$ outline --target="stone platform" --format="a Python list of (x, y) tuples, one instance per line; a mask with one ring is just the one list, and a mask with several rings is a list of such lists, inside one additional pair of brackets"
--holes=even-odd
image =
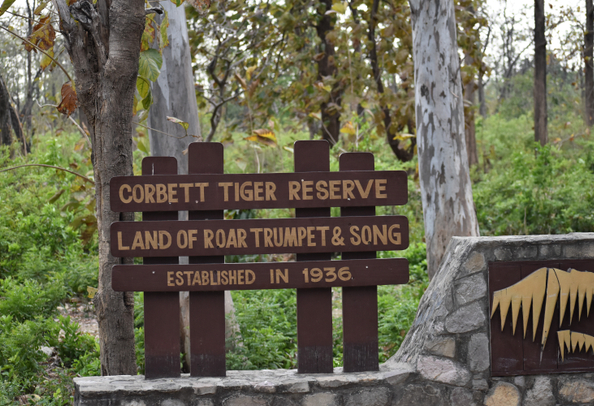
[(297, 374), (295, 370), (227, 371), (227, 378), (189, 378), (145, 380), (143, 376), (123, 376), (75, 378), (75, 404), (99, 406), (117, 405), (128, 406), (219, 406), (440, 406), (454, 405), (467, 406), (541, 406), (594, 405), (594, 373), (534, 375), (498, 378), (491, 376), (489, 301), (488, 292), (488, 262), (508, 261), (594, 258), (594, 233), (509, 237), (452, 238), (439, 270), (422, 298), (415, 321), (397, 354), (380, 367), (380, 372), (345, 373), (339, 368), (332, 374)]

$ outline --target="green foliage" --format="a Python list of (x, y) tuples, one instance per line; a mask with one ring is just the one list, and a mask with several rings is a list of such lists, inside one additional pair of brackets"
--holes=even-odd
[[(485, 174), (480, 174), (480, 180), (474, 186), (474, 198), (482, 235), (523, 234), (556, 234), (594, 230), (594, 217), (591, 210), (594, 199), (594, 193), (587, 185), (592, 184), (594, 177), (592, 162), (594, 143), (588, 139), (572, 140), (563, 144), (540, 146), (533, 143), (529, 131), (520, 129), (527, 124), (522, 118), (502, 123), (503, 119), (495, 115), (482, 125), (488, 128), (484, 134), (484, 142), (493, 144), (490, 161), (491, 169)], [(508, 134), (499, 139), (501, 129), (505, 129)]]

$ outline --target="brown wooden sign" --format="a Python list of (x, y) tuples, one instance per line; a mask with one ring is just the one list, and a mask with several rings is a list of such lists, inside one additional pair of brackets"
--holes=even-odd
[(241, 209), (276, 208), (331, 207), (401, 205), (407, 202), (407, 184), (406, 173), (402, 171), (358, 171), (354, 172), (317, 172), (254, 174), (224, 174), (129, 176), (113, 178), (110, 183), (111, 193), (111, 210), (118, 212)]
[[(377, 285), (406, 283), (408, 279), (408, 263), (406, 259), (376, 259), (376, 251), (407, 249), (409, 242), (408, 220), (403, 216), (375, 216), (375, 205), (404, 205), (407, 200), (407, 180), (404, 171), (374, 171), (374, 157), (368, 153), (347, 153), (340, 156), (340, 172), (330, 172), (329, 145), (326, 141), (297, 141), (294, 150), (296, 173), (223, 175), (223, 146), (219, 143), (192, 143), (188, 150), (188, 175), (177, 175), (177, 162), (171, 157), (152, 157), (143, 159), (142, 176), (113, 178), (111, 182), (111, 209), (120, 212), (143, 211), (143, 222), (117, 222), (111, 225), (111, 253), (117, 257), (143, 257), (143, 265), (115, 265), (112, 272), (112, 287), (119, 291), (144, 291), (145, 317), (145, 377), (150, 378), (179, 376), (179, 329), (180, 309), (178, 291), (189, 291), (191, 376), (225, 376), (225, 341), (224, 290), (297, 288), (297, 320), (298, 372), (303, 373), (333, 372), (332, 287), (343, 287), (343, 322), (344, 370), (348, 372), (378, 370)], [(254, 209), (259, 208), (295, 208), (295, 218), (277, 219), (223, 220), (223, 209)], [(224, 264), (224, 255), (259, 254), (296, 253), (296, 262)], [(341, 207), (341, 217), (330, 217), (330, 207)], [(178, 211), (188, 210), (188, 221), (178, 221)], [(189, 265), (178, 265), (179, 256), (188, 256)], [(341, 253), (342, 260), (330, 260), (335, 253)]]
[(408, 261), (403, 258), (387, 259), (351, 260), (293, 262), (211, 264), (169, 265), (117, 265), (113, 267), (112, 286), (115, 291), (171, 292), (182, 291), (207, 291), (306, 288), (315, 288), (403, 284), (409, 282)]
[(491, 327), (491, 363), (493, 376), (528, 375), (534, 374), (591, 371), (594, 366), (594, 355), (588, 342), (594, 343), (594, 329), (593, 316), (590, 307), (594, 285), (594, 260), (573, 260), (494, 262), (489, 263), (489, 280)]
[(408, 248), (408, 222), (405, 216), (377, 216), (372, 217), (354, 217), (275, 219), (239, 220), (225, 220), (154, 222), (116, 222), (111, 225), (111, 254), (118, 257), (161, 257), (184, 256), (238, 255), (265, 253), (300, 253), (399, 250)]

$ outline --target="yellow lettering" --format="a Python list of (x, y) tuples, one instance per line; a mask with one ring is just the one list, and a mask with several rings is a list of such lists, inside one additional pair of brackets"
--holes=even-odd
[(183, 285), (183, 273), (182, 271), (178, 271), (177, 273), (176, 271), (176, 285), (181, 286)]
[(309, 227), (307, 227), (307, 245), (310, 246), (316, 246), (316, 243), (312, 241), (315, 237), (314, 233), (313, 232), (315, 229), (315, 227), (311, 226)]
[(334, 181), (329, 181), (330, 199), (334, 200), (335, 199), (339, 199), (341, 198), (340, 193), (340, 180), (332, 180)]
[(252, 201), (253, 199), (253, 193), (252, 189), (247, 189), (247, 188), (252, 186), (252, 182), (251, 181), (247, 181), (243, 183), (242, 183), (240, 187), (240, 196), (242, 200), (247, 201)]
[(157, 203), (163, 203), (167, 201), (167, 197), (166, 186), (165, 184), (156, 184), (156, 199)]
[(234, 270), (230, 270), (229, 273), (229, 284), (231, 285), (236, 284), (236, 271)]
[(210, 248), (214, 248), (213, 244), (212, 243), (212, 238), (213, 240), (214, 235), (213, 231), (209, 229), (204, 229), (204, 247), (205, 249)]
[(216, 232), (216, 244), (218, 248), (223, 248), (224, 246), (225, 248), (226, 238), (224, 230), (220, 229), (219, 228)]
[(254, 182), (254, 201), (263, 201), (265, 196), (261, 195), (264, 193), (264, 182)]
[[(158, 244), (158, 242), (157, 231), (153, 231), (151, 235), (151, 231), (145, 231), (145, 245), (146, 249), (155, 249), (159, 249)], [(150, 248), (149, 247), (150, 244)]]
[(317, 232), (318, 231), (321, 231), (322, 241), (322, 246), (326, 246), (326, 231), (330, 230), (329, 229), (329, 226), (320, 226), (316, 227)]
[(173, 203), (177, 203), (177, 197), (174, 196), (177, 195), (177, 190), (174, 190), (172, 189), (177, 187), (177, 183), (168, 183), (167, 186), (167, 191), (169, 195), (169, 204)]
[(387, 193), (382, 193), (380, 192), (385, 192), (386, 190), (387, 179), (376, 179), (375, 182), (375, 190), (376, 198), (387, 198)]
[(276, 269), (276, 284), (279, 284), (281, 279), (284, 283), (288, 283), (289, 281), (288, 273), (288, 269), (284, 269), (284, 273), (281, 269)]
[(272, 237), (273, 235), (272, 229), (268, 228), (264, 228), (264, 247), (273, 247)]
[(298, 246), (297, 239), (297, 232), (295, 227), (286, 227), (284, 233), (284, 247), (294, 247)]
[(168, 271), (167, 274), (167, 286), (175, 286), (175, 284), (173, 280), (174, 272), (172, 271)]
[(343, 199), (355, 199), (355, 197), (352, 192), (355, 186), (353, 181), (351, 180), (344, 180), (343, 183)]
[(322, 180), (316, 183), (316, 190), (318, 191), (317, 196), (317, 198), (321, 200), (325, 200), (328, 198), (329, 194), (328, 189), (327, 191), (328, 184), (326, 181)]
[(191, 271), (184, 271), (184, 273), (187, 277), (187, 286), (190, 286), (191, 282), (191, 275), (195, 272)]
[(154, 185), (150, 184), (145, 184), (145, 202), (148, 203), (155, 203), (154, 195), (156, 190)]
[(218, 185), (219, 187), (223, 187), (224, 189), (224, 200), (225, 202), (229, 201), (229, 194), (228, 192), (229, 188), (234, 184), (231, 182), (219, 182)]
[(210, 284), (210, 280), (208, 271), (203, 271), (201, 272), (202, 278), (202, 285), (205, 286)]
[(210, 277), (211, 285), (219, 285), (219, 283), (215, 283), (213, 272), (214, 271), (210, 271)]
[(401, 244), (401, 233), (399, 232), (393, 233), (393, 230), (397, 228), (397, 229), (401, 229), (399, 224), (394, 224), (389, 228), (388, 233), (388, 237), (391, 242), (398, 245)]
[(222, 271), (221, 274), (221, 282), (223, 285), (227, 285), (229, 283), (227, 273), (228, 275), (228, 271)]
[(255, 241), (256, 247), (260, 247), (259, 237), (259, 233), (263, 231), (263, 229), (261, 228), (251, 228), (250, 231), (255, 234), (254, 239), (255, 237)]
[(245, 270), (245, 283), (248, 284), (253, 284), (255, 280), (255, 273), (251, 270)]
[(238, 285), (243, 285), (244, 283), (244, 270), (238, 270), (237, 273), (238, 273), (237, 282)]
[(237, 248), (237, 244), (236, 231), (235, 229), (230, 229), (227, 239), (226, 249), (227, 248), (233, 247)]
[(363, 244), (368, 245), (371, 243), (372, 239), (372, 234), (371, 229), (370, 227), (366, 225), (367, 226), (363, 226), (361, 230), (361, 239), (363, 243)]
[(351, 226), (350, 228), (350, 232), (352, 236), (350, 239), (351, 243), (351, 244), (356, 246), (360, 244), (361, 243), (361, 239), (359, 235), (358, 236), (359, 227), (357, 226)]
[(185, 249), (188, 245), (188, 236), (186, 231), (184, 230), (179, 230), (177, 234), (177, 244), (178, 248), (183, 249)]
[[(162, 250), (166, 249), (170, 247), (172, 238), (169, 232), (163, 230), (159, 230), (158, 235), (159, 233), (159, 248)], [(167, 240), (167, 242), (164, 241)]]
[(387, 225), (383, 224), (381, 232), (377, 225), (373, 225), (373, 239), (374, 245), (378, 245), (377, 239), (379, 238), (382, 244), (386, 245), (388, 240), (387, 229)]
[(194, 274), (194, 279), (193, 277), (192, 285), (201, 285), (201, 281), (200, 272), (198, 271), (197, 270)]
[(299, 245), (299, 246), (303, 246), (303, 239), (306, 237), (307, 231), (305, 227), (298, 227)]
[(272, 200), (275, 201), (277, 200), (275, 196), (276, 186), (274, 182), (267, 182), (265, 183), (266, 193), (266, 200), (268, 201)]
[(139, 248), (143, 250), (145, 250), (145, 247), (143, 242), (142, 235), (140, 231), (137, 231), (135, 235), (131, 249), (134, 250), (137, 248)]
[(144, 199), (144, 190), (142, 186), (143, 185), (135, 185), (133, 188), (132, 192), (132, 196), (135, 202), (138, 203), (142, 203)]
[(369, 180), (367, 185), (366, 190), (363, 190), (362, 186), (359, 180), (354, 180), (355, 184), (362, 198), (365, 199), (369, 196), (373, 182), (373, 180)]
[(237, 229), (238, 245), (239, 248), (247, 248), (247, 245), (245, 241), (247, 234), (245, 230), (243, 229)]
[(313, 181), (303, 181), (302, 184), (302, 192), (303, 200), (313, 200), (313, 196), (308, 194), (313, 192)]
[(296, 181), (289, 181), (289, 200), (300, 200), (298, 193), (301, 187), (300, 183)]
[(131, 248), (128, 246), (124, 246), (122, 242), (122, 232), (120, 231), (117, 232), (118, 240), (118, 250), (125, 251), (123, 250), (128, 250)]
[(187, 203), (189, 202), (189, 188), (193, 186), (193, 184), (191, 183), (180, 183), (179, 186), (180, 187), (184, 189), (184, 202)]
[(133, 198), (132, 197), (131, 195), (127, 198), (124, 197), (124, 190), (128, 190), (127, 191), (129, 194), (132, 190), (132, 188), (127, 184), (122, 184), (119, 190), (119, 196), (121, 201), (125, 204), (127, 204), (131, 202)]
[(197, 229), (192, 229), (188, 231), (189, 249), (193, 249), (193, 243), (198, 240), (197, 239), (196, 235), (198, 231)]
[(209, 183), (207, 182), (203, 182), (201, 183), (195, 183), (195, 186), (199, 188), (200, 192), (200, 202), (204, 202), (205, 200), (205, 193), (204, 188), (209, 186)]

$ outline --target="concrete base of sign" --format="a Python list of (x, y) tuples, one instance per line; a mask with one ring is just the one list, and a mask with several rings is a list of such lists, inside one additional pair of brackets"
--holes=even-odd
[(227, 378), (191, 378), (186, 376), (176, 379), (145, 380), (143, 376), (123, 376), (75, 378), (75, 405), (168, 406), (192, 405), (197, 406), (359, 406), (501, 405), (512, 406), (542, 406), (594, 404), (594, 373), (536, 375), (499, 378), (491, 376), (489, 301), (488, 292), (488, 262), (493, 261), (507, 261), (594, 258), (594, 232), (555, 236), (453, 238), (439, 270), (422, 299), (416, 319), (398, 353), (381, 367), (379, 372), (343, 373), (339, 367), (334, 374), (298, 375), (295, 370), (229, 371)]

